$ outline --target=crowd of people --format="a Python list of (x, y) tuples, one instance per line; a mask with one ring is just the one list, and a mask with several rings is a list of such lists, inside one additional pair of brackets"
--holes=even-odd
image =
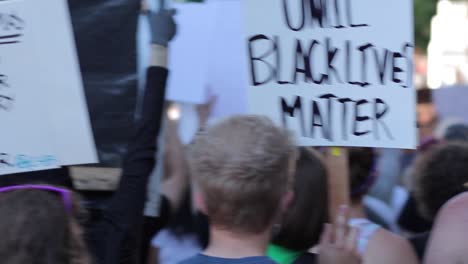
[[(419, 92), (418, 117), (421, 142), (418, 151), (383, 150), (367, 148), (333, 148), (297, 147), (290, 133), (276, 125), (266, 117), (249, 115), (230, 117), (208, 127), (206, 123), (213, 100), (199, 107), (200, 130), (190, 145), (184, 146), (179, 139), (177, 121), (167, 119), (166, 111), (171, 104), (164, 102), (167, 75), (167, 49), (176, 32), (172, 11), (148, 12), (152, 35), (151, 65), (147, 70), (147, 79), (142, 114), (135, 124), (135, 131), (124, 160), (120, 185), (92, 231), (88, 230), (85, 238), (83, 225), (89, 216), (82, 207), (78, 194), (43, 177), (8, 176), (0, 186), (0, 255), (7, 264), (92, 264), (142, 263), (153, 264), (346, 264), (411, 264), (415, 263), (450, 264), (468, 263), (467, 237), (468, 195), (468, 126), (456, 122), (443, 126), (432, 104), (428, 90)], [(162, 201), (157, 228), (151, 228), (152, 241), (147, 241), (143, 212), (149, 175), (155, 166), (165, 166), (160, 195)], [(386, 199), (374, 194), (374, 185), (392, 189), (399, 188), (409, 197), (401, 202), (398, 218), (389, 219), (368, 201), (375, 198), (385, 204)], [(156, 164), (157, 138), (164, 122), (166, 127), (164, 164)], [(384, 173), (395, 172), (390, 184), (385, 184)]]

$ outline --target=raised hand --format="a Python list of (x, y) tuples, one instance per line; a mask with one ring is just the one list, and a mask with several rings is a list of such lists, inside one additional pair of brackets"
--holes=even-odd
[(196, 109), (199, 120), (199, 124), (200, 128), (202, 128), (207, 125), (206, 124), (211, 114), (213, 108), (216, 103), (217, 99), (217, 96), (215, 95), (211, 95), (206, 103), (198, 105), (197, 105)]
[(173, 39), (176, 34), (177, 30), (177, 26), (174, 20), (175, 10), (173, 9), (165, 9), (164, 1), (161, 0), (160, 8), (158, 12), (148, 11), (147, 13), (148, 21), (150, 26), (151, 32), (151, 40), (152, 44), (155, 44), (167, 47), (168, 43)]
[(327, 223), (321, 238), (319, 250), (319, 264), (362, 264), (362, 259), (356, 250), (357, 248), (358, 230), (355, 228), (350, 228), (347, 223), (349, 219), (347, 207), (342, 206), (333, 225)]

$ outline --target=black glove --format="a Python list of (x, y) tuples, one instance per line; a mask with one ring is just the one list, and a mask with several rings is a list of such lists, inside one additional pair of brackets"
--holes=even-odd
[(168, 43), (173, 39), (176, 34), (177, 27), (173, 17), (176, 13), (174, 9), (161, 9), (157, 12), (153, 12), (151, 11), (147, 13), (147, 15), (151, 31), (151, 43), (161, 45), (167, 47)]

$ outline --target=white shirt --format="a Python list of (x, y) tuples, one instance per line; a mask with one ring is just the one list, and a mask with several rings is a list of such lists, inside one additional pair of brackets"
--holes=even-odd
[(366, 219), (360, 219), (354, 218), (356, 219), (350, 219), (348, 223), (349, 225), (353, 227), (357, 227), (359, 229), (358, 246), (358, 251), (361, 255), (364, 254), (369, 242), (372, 237), (381, 227), (377, 224), (373, 223)]
[(202, 251), (202, 249), (195, 235), (184, 235), (183, 237), (179, 238), (175, 236), (169, 231), (167, 229), (163, 229), (155, 236), (151, 242), (152, 246), (159, 249), (159, 264), (177, 264), (182, 261), (194, 256)]

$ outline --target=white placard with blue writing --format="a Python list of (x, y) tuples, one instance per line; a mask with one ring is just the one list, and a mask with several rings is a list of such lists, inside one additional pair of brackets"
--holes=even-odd
[[(32, 13), (34, 22), (35, 46), (41, 67), (41, 80), (43, 89), (48, 89), (47, 99), (57, 154), (62, 166), (68, 165), (89, 164), (98, 162), (94, 139), (91, 127), (76, 50), (67, 0), (37, 0), (28, 2), (29, 8), (36, 11)], [(36, 10), (47, 10), (47, 16), (42, 12)]]
[[(60, 0), (27, 1), (19, 0), (0, 1), (0, 168), (0, 175), (13, 173), (56, 168), (63, 165), (96, 162), (96, 157), (94, 144), (90, 130), (86, 107), (82, 93), (81, 81), (69, 25), (68, 11), (65, 2)], [(41, 9), (47, 9), (47, 19), (42, 14)], [(65, 117), (71, 117), (67, 120), (62, 121)]]
[(37, 60), (34, 48), (34, 42), (31, 25), (32, 21), (28, 20), (32, 12), (24, 1), (7, 1), (0, 4), (0, 54), (0, 130), (0, 174), (4, 174), (42, 169), (55, 168), (59, 165), (54, 144), (49, 144), (53, 139), (47, 103), (43, 98), (44, 91), (40, 84), (40, 68), (31, 59)]
[(415, 91), (412, 83), (413, 73), (413, 12), (412, 1), (402, 0), (267, 0), (243, 0), (245, 23), (245, 42), (249, 72), (248, 106), (251, 113), (266, 115), (277, 123), (294, 131), (300, 145), (385, 147), (394, 148), (415, 148), (417, 143), (416, 130)]

